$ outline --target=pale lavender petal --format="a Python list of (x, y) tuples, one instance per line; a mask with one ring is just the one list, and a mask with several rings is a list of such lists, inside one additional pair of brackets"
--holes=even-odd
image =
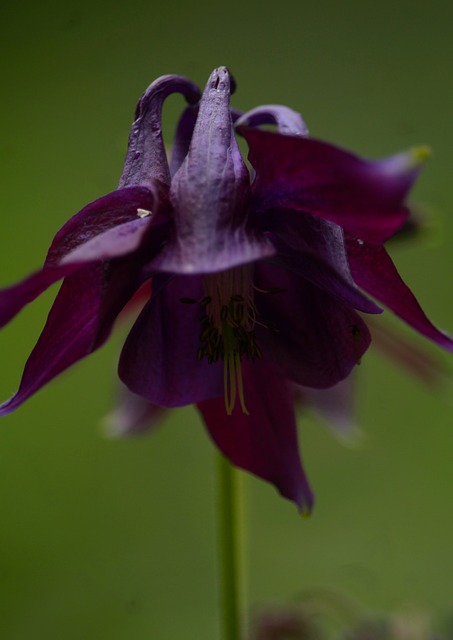
[(202, 414), (209, 433), (223, 454), (235, 465), (273, 484), (284, 497), (295, 502), (301, 511), (307, 513), (311, 510), (313, 503), (313, 496), (301, 463), (291, 387), (278, 370), (265, 361), (261, 360), (254, 363), (244, 362), (242, 367), (245, 401), (250, 415), (243, 414), (240, 406), (236, 406), (231, 416), (227, 415), (223, 397), (198, 403), (198, 408)]
[(162, 407), (159, 407), (150, 403), (142, 397), (132, 393), (125, 385), (121, 385), (117, 397), (116, 407), (102, 421), (103, 426), (107, 435), (113, 437), (123, 437), (141, 435), (154, 430), (160, 423), (165, 411)]
[(300, 114), (285, 106), (279, 105), (264, 105), (255, 108), (243, 114), (235, 123), (236, 127), (248, 126), (253, 127), (259, 126), (265, 124), (275, 124), (279, 133), (283, 135), (293, 135), (308, 136), (308, 129), (305, 122)]

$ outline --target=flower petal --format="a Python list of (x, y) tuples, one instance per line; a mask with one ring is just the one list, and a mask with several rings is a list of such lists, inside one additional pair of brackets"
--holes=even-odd
[(145, 235), (149, 230), (152, 224), (152, 219), (150, 215), (142, 218), (137, 218), (114, 227), (103, 232), (80, 245), (63, 257), (60, 263), (61, 265), (72, 264), (79, 264), (101, 260), (104, 261), (123, 256), (133, 252), (139, 247)]
[(110, 193), (89, 204), (71, 218), (57, 233), (50, 248), (46, 259), (45, 266), (54, 266), (60, 263), (63, 258), (77, 247), (106, 231), (127, 222), (137, 220), (142, 211), (156, 214), (162, 200), (165, 200), (166, 188), (156, 182), (150, 188), (141, 186), (121, 189)]
[(252, 473), (273, 484), (283, 496), (295, 502), (301, 511), (310, 512), (313, 502), (313, 495), (302, 467), (299, 454), (297, 432), (291, 386), (274, 367), (260, 359), (254, 364), (246, 362), (242, 365), (245, 398), (250, 415), (245, 415), (237, 405), (231, 416), (227, 416), (223, 397), (198, 403), (198, 408), (202, 414), (208, 430), (214, 441), (225, 456), (235, 465)]
[(157, 180), (169, 186), (171, 179), (162, 134), (162, 126), (161, 122), (163, 102), (170, 95), (174, 93), (182, 93), (190, 104), (195, 104), (200, 99), (200, 92), (197, 86), (189, 79), (176, 75), (167, 75), (159, 78), (150, 85), (137, 104), (134, 121), (131, 128), (124, 168), (119, 184), (119, 188), (134, 185), (149, 185), (152, 180)]
[(11, 398), (0, 406), (0, 415), (6, 415), (15, 409), (57, 375), (93, 351), (93, 339), (96, 334), (98, 315), (102, 297), (102, 265), (97, 265), (83, 268), (65, 279), (50, 312), (43, 331), (26, 364), (18, 392)]
[(250, 188), (249, 173), (243, 161), (235, 138), (229, 104), (231, 89), (231, 76), (224, 66), (212, 73), (204, 91), (189, 149), (184, 161), (172, 180), (170, 198), (174, 209), (175, 237), (164, 249), (156, 265), (159, 270), (174, 273), (188, 274), (217, 272), (274, 254), (273, 248), (267, 240), (255, 230), (251, 231), (247, 225), (247, 207)]
[(170, 172), (172, 177), (174, 176), (181, 166), (188, 152), (197, 118), (198, 112), (198, 106), (188, 106), (183, 112), (178, 123), (171, 151), (170, 168)]
[(197, 361), (197, 351), (199, 347), (200, 324), (199, 319), (201, 312), (198, 304), (184, 304), (181, 299), (186, 298), (201, 299), (204, 294), (200, 277), (180, 276), (171, 280), (159, 291), (162, 277), (155, 277), (153, 281), (153, 297), (142, 311), (134, 325), (124, 345), (120, 359), (119, 372), (120, 377), (130, 390), (154, 404), (165, 407), (171, 407), (187, 405), (212, 397), (223, 396), (223, 368), (219, 362), (208, 365), (205, 360)]
[[(275, 327), (275, 330), (258, 326), (256, 330), (256, 341), (265, 358), (272, 361), (283, 370), (286, 377), (295, 383), (304, 386), (319, 388), (326, 388), (332, 386), (349, 375), (352, 369), (360, 360), (370, 343), (370, 335), (365, 323), (353, 309), (337, 300), (306, 280), (274, 264), (260, 263), (255, 267), (255, 280), (257, 287), (255, 302), (260, 314), (260, 322)], [(278, 289), (280, 293), (265, 293), (265, 291)]]
[[(122, 224), (130, 225), (138, 230), (135, 239), (139, 241), (139, 229), (148, 223), (147, 219), (140, 220), (137, 215), (137, 209), (150, 210), (156, 202), (158, 186), (154, 192), (147, 188), (137, 187), (113, 192), (89, 204), (69, 220), (56, 235), (49, 250), (43, 269), (29, 276), (17, 284), (0, 291), (0, 327), (6, 324), (27, 304), (36, 298), (52, 284), (76, 270), (85, 262), (104, 259), (107, 255), (104, 244), (105, 240), (118, 235), (120, 240), (115, 243), (111, 239), (110, 255), (123, 253), (127, 248), (121, 241)], [(93, 251), (98, 246), (99, 252)], [(103, 237), (104, 241), (95, 239)], [(129, 234), (128, 239), (133, 239)]]
[(297, 404), (312, 408), (322, 419), (336, 437), (345, 444), (353, 445), (359, 443), (362, 435), (356, 423), (355, 408), (355, 400), (357, 396), (356, 377), (352, 374), (332, 387), (325, 389), (317, 389), (295, 385), (294, 390)]
[(308, 129), (305, 122), (300, 114), (285, 106), (279, 105), (262, 105), (251, 110), (243, 114), (235, 123), (236, 127), (243, 127), (245, 126), (254, 127), (265, 124), (273, 124), (277, 125), (278, 132), (283, 135), (295, 135), (308, 136)]
[(357, 284), (391, 310), (399, 317), (421, 334), (449, 351), (453, 351), (453, 338), (435, 327), (427, 317), (412, 292), (401, 278), (385, 248), (367, 243), (352, 237), (347, 237), (347, 247), (352, 275)]
[(278, 206), (307, 212), (331, 221), (351, 231), (357, 236), (373, 242), (383, 242), (401, 227), (408, 215), (403, 201), (420, 171), (422, 161), (427, 157), (426, 149), (413, 150), (381, 161), (368, 161), (332, 145), (311, 138), (284, 135), (241, 126), (237, 130), (245, 137), (249, 145), (249, 159), (256, 172), (256, 178), (253, 187), (258, 207), (265, 209)]
[(375, 303), (363, 295), (353, 280), (350, 271), (346, 250), (343, 230), (339, 226), (322, 219), (288, 210), (280, 209), (269, 212), (266, 216), (266, 225), (271, 233), (272, 241), (279, 253), (270, 262), (281, 265), (308, 280), (322, 289), (355, 308), (366, 313), (379, 313), (383, 312)]
[(118, 399), (117, 406), (102, 421), (106, 434), (111, 437), (120, 437), (141, 435), (147, 432), (154, 430), (160, 422), (165, 410), (157, 406), (150, 403), (142, 397), (132, 393), (126, 386), (121, 385), (118, 395)]

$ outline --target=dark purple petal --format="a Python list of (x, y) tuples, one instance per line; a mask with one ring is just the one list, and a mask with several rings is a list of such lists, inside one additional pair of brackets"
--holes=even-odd
[(189, 106), (183, 112), (178, 123), (171, 151), (170, 168), (171, 176), (174, 176), (182, 164), (188, 152), (190, 145), (198, 113), (198, 106)]
[[(36, 298), (52, 284), (81, 267), (84, 262), (100, 260), (133, 250), (141, 240), (145, 227), (149, 225), (151, 218), (139, 218), (136, 211), (148, 211), (155, 201), (153, 192), (143, 187), (119, 190), (103, 197), (88, 205), (68, 221), (55, 237), (49, 250), (43, 270), (36, 272), (17, 284), (0, 291), (0, 326), (4, 326), (27, 304)], [(136, 233), (123, 235), (125, 231), (132, 231)]]
[(130, 254), (138, 248), (152, 225), (152, 215), (146, 215), (145, 217), (132, 220), (116, 226), (103, 232), (80, 245), (70, 252), (62, 259), (60, 264), (64, 265), (69, 264), (78, 264), (95, 261), (104, 261)]
[[(296, 383), (308, 387), (325, 388), (330, 387), (346, 377), (360, 360), (370, 343), (370, 336), (367, 327), (357, 313), (303, 278), (272, 264), (259, 263), (255, 268), (255, 281), (258, 289), (255, 295), (255, 302), (260, 314), (260, 321), (275, 327), (277, 331), (258, 326), (256, 330), (256, 340), (265, 358), (272, 361), (284, 371), (286, 377)], [(284, 289), (278, 293), (264, 293), (259, 290)]]
[(152, 212), (155, 216), (160, 207), (160, 203), (166, 198), (166, 188), (158, 183), (153, 183), (152, 188), (142, 187), (133, 187), (121, 189), (108, 194), (90, 203), (68, 221), (57, 233), (50, 248), (46, 259), (45, 266), (54, 266), (60, 263), (63, 258), (77, 247), (87, 242), (100, 234), (121, 224), (135, 220), (145, 212)]
[(120, 437), (141, 435), (153, 430), (158, 426), (165, 412), (163, 408), (157, 406), (150, 403), (142, 397), (132, 393), (127, 387), (122, 384), (118, 394), (117, 405), (103, 420), (103, 424), (105, 428), (107, 435), (114, 437)]
[(268, 363), (261, 360), (254, 364), (245, 362), (242, 365), (245, 399), (250, 415), (245, 415), (237, 405), (231, 416), (227, 415), (223, 398), (213, 399), (198, 403), (198, 408), (202, 414), (212, 438), (222, 452), (235, 465), (252, 473), (273, 484), (284, 497), (295, 502), (301, 511), (310, 512), (313, 502), (313, 495), (302, 467), (299, 454), (297, 432), (291, 387), (281, 374)]
[(278, 255), (270, 261), (282, 266), (305, 278), (322, 289), (349, 304), (353, 307), (366, 313), (381, 313), (382, 311), (377, 305), (361, 293), (351, 276), (347, 255), (343, 231), (339, 226), (322, 219), (288, 210), (273, 210), (266, 215), (268, 228), (272, 235), (272, 240), (278, 251)]
[(247, 208), (249, 192), (249, 173), (243, 161), (235, 138), (229, 104), (230, 94), (230, 74), (224, 66), (212, 72), (203, 95), (189, 150), (181, 167), (173, 178), (170, 195), (174, 209), (175, 237), (164, 249), (158, 265), (159, 269), (175, 273), (206, 273), (224, 270), (234, 266), (256, 260), (272, 254), (274, 249), (265, 239), (250, 231), (247, 226)]
[(347, 247), (352, 276), (357, 284), (387, 307), (408, 324), (421, 334), (448, 350), (453, 352), (453, 338), (435, 327), (427, 317), (410, 289), (402, 280), (384, 247), (369, 244), (350, 236), (347, 240)]
[(293, 135), (308, 136), (308, 129), (303, 119), (300, 114), (285, 106), (279, 105), (265, 105), (254, 108), (242, 115), (235, 123), (236, 127), (240, 127), (247, 126), (254, 127), (266, 124), (275, 124), (279, 133), (283, 135)]
[(408, 216), (404, 201), (420, 170), (422, 161), (427, 157), (426, 150), (418, 149), (379, 161), (368, 161), (332, 145), (314, 139), (273, 133), (245, 127), (237, 129), (246, 139), (249, 145), (249, 159), (257, 174), (253, 187), (258, 206), (262, 209), (281, 207), (303, 211), (329, 220), (351, 231), (357, 236), (373, 242), (383, 242), (400, 228)]
[(97, 330), (97, 322), (102, 296), (102, 267), (97, 265), (83, 268), (65, 279), (50, 312), (43, 331), (26, 364), (19, 390), (14, 396), (0, 406), (0, 415), (5, 415), (13, 411), (38, 390), (60, 373), (93, 351), (93, 340)]
[(119, 184), (119, 188), (137, 185), (149, 185), (152, 180), (158, 180), (165, 184), (169, 185), (171, 180), (164, 143), (163, 144), (161, 119), (163, 102), (170, 95), (174, 93), (182, 93), (189, 104), (195, 104), (200, 99), (200, 92), (197, 86), (189, 79), (176, 75), (167, 75), (159, 78), (150, 85), (139, 101), (136, 109), (135, 118), (130, 131), (127, 154), (123, 171)]
[(120, 377), (130, 390), (154, 404), (165, 407), (171, 407), (187, 405), (209, 398), (223, 395), (223, 367), (221, 361), (209, 365), (205, 359), (197, 361), (197, 352), (200, 345), (199, 335), (201, 327), (199, 319), (202, 314), (199, 304), (184, 304), (180, 299), (185, 298), (202, 299), (203, 289), (200, 277), (180, 276), (170, 281), (158, 292), (159, 278), (153, 279), (153, 295), (151, 301), (145, 306), (133, 327), (124, 345), (120, 359), (119, 372)]
[(27, 304), (33, 300), (54, 283), (63, 277), (78, 269), (78, 265), (64, 265), (64, 266), (46, 269), (33, 274), (16, 284), (0, 291), (0, 327), (4, 326)]

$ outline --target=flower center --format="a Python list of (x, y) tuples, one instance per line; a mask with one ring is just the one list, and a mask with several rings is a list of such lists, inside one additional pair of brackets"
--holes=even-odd
[(238, 397), (243, 413), (249, 414), (245, 403), (242, 373), (242, 356), (252, 361), (261, 356), (260, 348), (255, 344), (254, 327), (258, 321), (256, 308), (253, 299), (253, 266), (246, 265), (215, 274), (206, 275), (203, 280), (205, 294), (200, 303), (204, 310), (204, 314), (200, 320), (201, 324), (200, 345), (197, 354), (199, 361), (205, 356), (210, 364), (221, 358), (224, 363), (224, 395), (227, 414), (231, 415)]

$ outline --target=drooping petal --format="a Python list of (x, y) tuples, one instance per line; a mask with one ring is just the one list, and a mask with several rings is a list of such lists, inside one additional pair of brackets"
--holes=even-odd
[(337, 438), (344, 443), (352, 445), (360, 441), (361, 433), (357, 425), (355, 411), (355, 401), (357, 396), (356, 381), (356, 376), (352, 374), (332, 387), (325, 389), (318, 389), (294, 385), (296, 403), (303, 408), (307, 407), (312, 408)]
[(350, 272), (343, 231), (339, 226), (308, 214), (296, 214), (289, 210), (280, 209), (272, 210), (266, 214), (266, 227), (271, 235), (272, 241), (278, 252), (276, 257), (271, 259), (272, 263), (278, 264), (305, 278), (322, 289), (349, 304), (355, 308), (366, 313), (379, 313), (383, 311), (372, 301), (364, 296), (353, 280)]
[(295, 502), (301, 511), (310, 512), (313, 502), (313, 496), (301, 464), (291, 386), (277, 370), (268, 363), (262, 360), (254, 364), (245, 362), (242, 367), (245, 399), (250, 415), (245, 415), (237, 405), (230, 417), (226, 414), (223, 397), (198, 403), (198, 408), (202, 414), (208, 430), (212, 438), (224, 455), (228, 457), (233, 464), (273, 484), (284, 497)]
[(447, 350), (453, 351), (453, 338), (435, 327), (427, 317), (409, 287), (404, 283), (390, 257), (384, 247), (370, 244), (352, 237), (347, 237), (347, 247), (352, 276), (357, 284), (387, 307), (418, 332)]
[(231, 88), (231, 78), (227, 68), (221, 67), (212, 73), (203, 94), (195, 127), (187, 155), (172, 181), (170, 196), (174, 211), (175, 228), (173, 240), (167, 244), (155, 265), (156, 269), (173, 273), (209, 273), (224, 270), (274, 254), (273, 248), (263, 235), (249, 229), (247, 222), (247, 205), (250, 187), (248, 171), (243, 161), (235, 138), (229, 104)]
[(0, 406), (0, 415), (6, 415), (15, 409), (57, 375), (93, 351), (93, 340), (97, 330), (98, 315), (102, 298), (102, 265), (84, 267), (66, 278), (51, 309), (44, 329), (26, 364), (18, 392), (11, 398)]
[(87, 205), (64, 225), (55, 236), (46, 258), (45, 266), (56, 266), (71, 251), (102, 233), (122, 224), (135, 220), (147, 212), (156, 214), (166, 197), (166, 187), (156, 182), (149, 187), (140, 186), (121, 189), (108, 194)]
[(145, 235), (149, 231), (152, 224), (152, 217), (147, 215), (145, 217), (132, 220), (116, 226), (103, 232), (78, 246), (63, 257), (60, 263), (62, 265), (87, 263), (100, 260), (104, 261), (123, 256), (133, 252), (139, 247)]
[[(330, 387), (346, 377), (360, 360), (370, 343), (370, 335), (365, 323), (353, 309), (336, 299), (308, 281), (274, 264), (260, 263), (255, 266), (255, 281), (257, 288), (255, 295), (255, 303), (258, 309), (260, 322), (272, 328), (256, 327), (256, 341), (264, 357), (273, 362), (282, 369), (287, 378), (297, 384), (310, 387), (325, 388)], [(265, 291), (280, 290), (278, 293), (265, 293)]]
[(243, 114), (235, 123), (236, 127), (256, 127), (265, 124), (275, 124), (279, 133), (283, 135), (295, 135), (308, 136), (308, 129), (305, 122), (300, 114), (285, 106), (279, 105), (262, 105), (251, 110)]
[(137, 104), (134, 121), (131, 128), (124, 168), (119, 184), (119, 188), (132, 185), (149, 185), (151, 180), (157, 180), (169, 186), (171, 179), (162, 134), (162, 109), (164, 100), (173, 93), (182, 93), (189, 104), (195, 104), (200, 99), (200, 92), (197, 86), (189, 79), (176, 75), (167, 75), (159, 78), (150, 85)]
[(209, 364), (205, 359), (197, 360), (197, 352), (200, 346), (200, 317), (203, 313), (198, 304), (184, 304), (180, 299), (189, 298), (200, 300), (203, 295), (201, 279), (197, 277), (181, 276), (171, 280), (159, 291), (160, 276), (153, 279), (153, 297), (142, 311), (134, 325), (124, 345), (120, 359), (119, 372), (120, 377), (130, 390), (154, 404), (165, 407), (171, 407), (187, 405), (212, 397), (223, 396), (223, 368), (220, 362)]
[(165, 412), (163, 408), (152, 404), (140, 396), (133, 394), (126, 386), (121, 385), (117, 399), (117, 405), (102, 421), (106, 434), (112, 437), (123, 437), (141, 435), (153, 430), (158, 426)]
[[(136, 187), (113, 192), (91, 203), (70, 219), (56, 235), (49, 250), (43, 269), (29, 276), (17, 284), (0, 291), (0, 327), (6, 324), (27, 304), (36, 298), (52, 284), (81, 267), (84, 262), (104, 259), (107, 255), (106, 249), (109, 248), (110, 257), (124, 253), (129, 249), (124, 239), (140, 241), (140, 229), (150, 223), (147, 218), (141, 219), (136, 215), (138, 210), (149, 211), (156, 201), (156, 193), (144, 187)], [(121, 231), (130, 230), (129, 225), (137, 231), (136, 235), (121, 236)], [(135, 248), (133, 243), (128, 246), (131, 251)]]
[(434, 390), (438, 390), (443, 387), (451, 384), (451, 372), (444, 361), (440, 358), (438, 353), (434, 354), (431, 349), (408, 338), (400, 332), (389, 326), (380, 317), (379, 321), (367, 322), (372, 335), (373, 345), (379, 352), (388, 358), (390, 362), (402, 368), (408, 373), (417, 378), (421, 383)]
[(311, 138), (284, 135), (240, 126), (237, 130), (245, 137), (249, 145), (249, 159), (256, 172), (256, 177), (252, 188), (259, 208), (285, 207), (291, 209), (304, 211), (331, 221), (349, 230), (358, 237), (377, 243), (383, 242), (399, 229), (409, 215), (403, 203), (420, 170), (422, 162), (427, 156), (426, 149), (417, 149), (380, 161), (368, 161), (332, 145)]

